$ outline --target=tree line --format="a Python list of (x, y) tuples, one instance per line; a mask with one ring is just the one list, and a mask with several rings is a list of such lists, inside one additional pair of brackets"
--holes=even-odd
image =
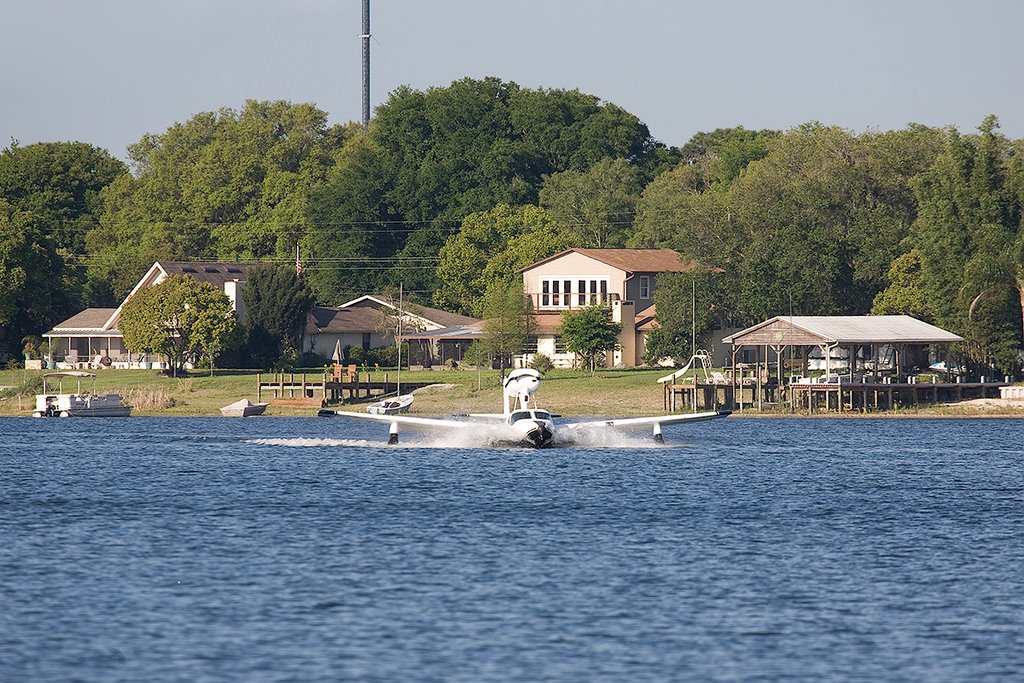
[[(378, 108), (369, 127), (327, 124), (327, 114), (310, 104), (248, 101), (242, 108), (202, 113), (128, 147), (128, 165), (86, 143), (11, 144), (0, 157), (0, 346), (17, 354), (24, 334), (35, 334), (86, 306), (116, 306), (154, 260), (257, 260), (280, 263), (303, 259), (303, 278), (319, 302), (328, 305), (400, 284), (421, 302), (482, 316), (488, 287), (513, 280), (519, 268), (569, 247), (669, 247), (701, 264), (696, 272), (659, 278), (656, 298), (660, 328), (652, 337), (651, 354), (687, 356), (691, 327), (744, 326), (777, 314), (909, 313), (963, 335), (968, 361), (1015, 372), (1024, 322), (1024, 240), (1020, 226), (1023, 199), (1022, 142), (1000, 135), (996, 118), (988, 117), (973, 133), (910, 124), (903, 130), (854, 132), (814, 122), (783, 131), (731, 128), (699, 133), (680, 148), (658, 142), (636, 115), (577, 90), (526, 89), (496, 78), (466, 79), (423, 91), (400, 87)], [(696, 321), (690, 319), (692, 292), (697, 292)]]

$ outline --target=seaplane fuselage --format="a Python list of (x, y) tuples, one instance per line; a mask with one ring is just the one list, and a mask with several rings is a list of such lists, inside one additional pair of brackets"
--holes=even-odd
[(531, 369), (519, 369), (511, 372), (503, 381), (504, 411), (497, 414), (471, 415), (466, 419), (447, 419), (395, 414), (387, 415), (326, 410), (320, 410), (319, 415), (330, 415), (388, 423), (390, 427), (388, 444), (397, 444), (400, 429), (470, 436), (483, 444), (510, 444), (536, 448), (587, 442), (590, 436), (600, 432), (651, 429), (656, 442), (663, 442), (661, 426), (724, 417), (730, 413), (716, 411), (703, 413), (575, 422), (557, 426), (551, 412), (533, 407), (532, 398), (540, 384), (540, 373)]
[(514, 437), (518, 437), (525, 445), (540, 448), (550, 445), (555, 435), (555, 426), (551, 415), (547, 410), (529, 409), (513, 411), (506, 419)]

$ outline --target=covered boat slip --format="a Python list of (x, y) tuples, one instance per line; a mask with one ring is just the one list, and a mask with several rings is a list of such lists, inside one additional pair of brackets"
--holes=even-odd
[(742, 410), (747, 407), (762, 408), (786, 402), (790, 409), (863, 410), (995, 396), (1006, 383), (983, 377), (973, 383), (949, 374), (941, 378), (935, 375), (919, 383), (919, 373), (933, 365), (932, 360), (947, 360), (950, 345), (964, 340), (959, 336), (909, 316), (778, 316), (723, 339), (731, 345), (732, 368), (726, 368), (723, 378), (699, 378), (666, 388), (666, 401), (674, 409), (677, 397), (696, 408), (718, 402)]

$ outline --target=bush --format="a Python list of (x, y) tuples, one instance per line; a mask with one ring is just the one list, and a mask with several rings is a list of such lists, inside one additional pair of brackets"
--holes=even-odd
[(547, 355), (542, 353), (537, 353), (532, 356), (529, 367), (543, 374), (550, 372), (554, 367), (553, 363)]
[(310, 351), (307, 351), (302, 354), (299, 360), (299, 366), (309, 368), (316, 367), (323, 367), (331, 364), (332, 360), (321, 354)]
[(43, 380), (41, 376), (37, 376), (28, 379), (21, 385), (17, 387), (13, 387), (0, 391), (0, 398), (11, 398), (19, 395), (24, 396), (33, 396), (43, 392)]

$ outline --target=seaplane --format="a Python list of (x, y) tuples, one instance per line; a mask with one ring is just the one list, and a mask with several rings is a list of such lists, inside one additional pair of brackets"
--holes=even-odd
[(532, 369), (516, 369), (507, 375), (503, 383), (504, 413), (459, 415), (452, 418), (437, 418), (395, 414), (389, 415), (322, 409), (317, 414), (324, 417), (339, 417), (385, 423), (389, 425), (388, 445), (398, 444), (400, 429), (444, 435), (469, 435), (483, 446), (511, 445), (538, 448), (600, 443), (602, 434), (610, 434), (651, 429), (656, 443), (664, 443), (662, 426), (707, 420), (729, 416), (730, 411), (715, 411), (662, 416), (556, 423), (557, 416), (546, 410), (535, 407), (533, 398), (541, 382), (541, 373)]

